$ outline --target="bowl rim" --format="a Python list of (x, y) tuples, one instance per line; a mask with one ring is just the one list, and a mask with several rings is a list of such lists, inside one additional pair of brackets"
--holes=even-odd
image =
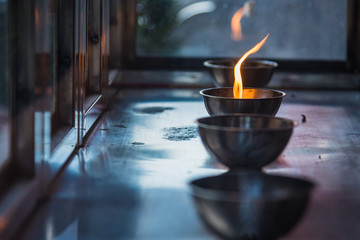
[[(261, 132), (276, 131), (291, 130), (295, 127), (296, 127), (300, 124), (298, 122), (288, 118), (278, 117), (262, 114), (239, 113), (233, 113), (235, 114), (217, 114), (210, 116), (197, 118), (195, 121), (199, 128), (211, 129), (215, 130), (226, 131), (247, 132)], [(273, 119), (284, 121), (289, 124), (285, 126), (277, 128), (260, 128), (254, 129), (238, 127), (218, 126), (199, 122), (204, 119), (218, 118), (222, 118), (224, 117), (251, 117)]]
[[(294, 199), (298, 198), (303, 197), (310, 194), (313, 189), (315, 188), (316, 184), (312, 181), (303, 177), (294, 177), (285, 175), (267, 174), (257, 171), (245, 170), (244, 172), (236, 173), (227, 173), (219, 175), (202, 177), (191, 180), (188, 184), (190, 185), (191, 194), (202, 199), (214, 200), (218, 201), (237, 202), (263, 202), (276, 201), (288, 199)], [(270, 196), (268, 194), (259, 198), (249, 197), (245, 197), (241, 195), (241, 191), (231, 190), (222, 190), (216, 189), (209, 187), (199, 186), (197, 182), (204, 181), (211, 179), (222, 178), (225, 176), (230, 177), (234, 176), (235, 177), (245, 173), (246, 174), (261, 174), (266, 178), (270, 178), (277, 179), (277, 181), (291, 181), (299, 183), (302, 187), (297, 186), (291, 193), (286, 193), (278, 194)]]
[(207, 91), (221, 89), (233, 89), (233, 87), (211, 87), (213, 88), (208, 88), (200, 90), (200, 94), (205, 97), (211, 98), (235, 100), (247, 101), (250, 100), (258, 100), (271, 99), (282, 98), (286, 96), (287, 94), (283, 91), (269, 88), (265, 88), (247, 87), (242, 88), (244, 89), (248, 89), (265, 90), (275, 92), (280, 94), (280, 96), (269, 97), (265, 98), (255, 98), (257, 99), (251, 98), (241, 98), (227, 97), (210, 95), (203, 92)]
[[(225, 58), (223, 59), (212, 59), (206, 60), (203, 62), (203, 66), (210, 68), (223, 69), (234, 69), (237, 59)], [(274, 68), (278, 67), (278, 63), (274, 61), (263, 59), (248, 59), (245, 61), (249, 62), (253, 62), (260, 63), (264, 65), (265, 66), (250, 66), (243, 65), (241, 68), (244, 69), (252, 69), (265, 68), (263, 67), (266, 66), (266, 68)], [(219, 64), (222, 62), (229, 62), (234, 63), (234, 66), (227, 66)]]

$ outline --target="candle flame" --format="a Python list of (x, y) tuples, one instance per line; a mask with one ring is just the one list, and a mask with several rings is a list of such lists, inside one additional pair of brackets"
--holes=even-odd
[(250, 1), (251, 2), (246, 2), (241, 8), (236, 11), (232, 18), (231, 23), (231, 30), (232, 30), (231, 34), (231, 38), (235, 41), (240, 41), (242, 38), (243, 37), (241, 24), (241, 20), (244, 15), (248, 15), (251, 11), (253, 7), (254, 3)]
[(235, 66), (234, 70), (235, 82), (234, 80), (233, 92), (234, 98), (242, 98), (243, 92), (243, 87), (241, 73), (240, 68), (241, 70), (241, 65), (246, 58), (250, 55), (255, 53), (263, 46), (267, 39), (269, 35), (268, 33), (265, 38), (264, 38), (251, 49), (242, 56)]

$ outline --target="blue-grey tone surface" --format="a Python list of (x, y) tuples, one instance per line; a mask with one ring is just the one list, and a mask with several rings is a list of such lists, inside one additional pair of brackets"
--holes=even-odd
[[(153, 239), (216, 239), (215, 235), (207, 231), (196, 214), (195, 208), (189, 193), (188, 182), (194, 178), (220, 174), (227, 170), (209, 157), (194, 129), (196, 117), (208, 116), (198, 90), (154, 89), (128, 89), (119, 93), (117, 103), (102, 122), (87, 147), (81, 150), (65, 170), (63, 177), (59, 179), (58, 191), (53, 198), (43, 204), (22, 234), (22, 240), (72, 240)], [(358, 209), (360, 202), (360, 156), (359, 152), (360, 140), (360, 93), (349, 91), (287, 91), (287, 96), (281, 106), (277, 116), (293, 119), (299, 122), (285, 150), (275, 162), (264, 169), (267, 173), (303, 177), (313, 180), (316, 184), (308, 209), (299, 223), (284, 239), (300, 240), (307, 239), (357, 239), (360, 235), (360, 215)]]

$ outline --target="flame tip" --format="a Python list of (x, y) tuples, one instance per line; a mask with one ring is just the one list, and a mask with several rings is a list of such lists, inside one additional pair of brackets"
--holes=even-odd
[(252, 48), (244, 54), (236, 64), (234, 69), (234, 73), (235, 79), (233, 89), (233, 94), (235, 98), (242, 98), (242, 92), (243, 90), (241, 72), (241, 65), (246, 58), (250, 55), (255, 53), (263, 46), (267, 39), (270, 33), (268, 33), (265, 37)]

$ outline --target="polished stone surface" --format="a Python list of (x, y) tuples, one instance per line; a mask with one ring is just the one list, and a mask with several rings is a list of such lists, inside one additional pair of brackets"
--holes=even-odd
[[(208, 115), (198, 90), (154, 89), (127, 89), (119, 93), (117, 103), (107, 115), (86, 147), (82, 149), (65, 170), (59, 182), (58, 190), (50, 200), (43, 204), (19, 238), (23, 240), (42, 239), (64, 240), (123, 239), (217, 239), (215, 235), (207, 231), (196, 214), (194, 205), (189, 194), (188, 181), (201, 176), (215, 175), (225, 172), (226, 168), (211, 159), (205, 150), (197, 133), (194, 119)], [(288, 145), (277, 161), (265, 168), (266, 173), (305, 177), (314, 181), (317, 185), (306, 213), (300, 222), (284, 239), (358, 239), (360, 235), (360, 123), (360, 93), (348, 91), (289, 91), (276, 116), (293, 119), (299, 122)]]

